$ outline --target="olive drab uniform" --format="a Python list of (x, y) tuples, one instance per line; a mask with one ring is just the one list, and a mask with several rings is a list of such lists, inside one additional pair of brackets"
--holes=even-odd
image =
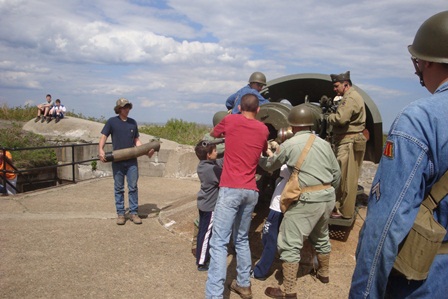
[[(301, 167), (298, 178), (301, 186), (306, 187), (328, 185), (327, 189), (311, 192), (304, 192), (300, 195), (299, 200), (291, 204), (285, 213), (280, 228), (277, 245), (283, 269), (283, 290), (269, 288), (264, 292), (270, 297), (275, 298), (267, 293), (275, 294), (281, 292), (295, 298), (296, 280), (300, 259), (300, 253), (306, 236), (316, 251), (319, 262), (318, 277), (324, 283), (328, 283), (328, 270), (331, 247), (329, 236), (328, 221), (335, 202), (335, 190), (338, 186), (340, 181), (340, 171), (338, 163), (329, 143), (317, 137), (314, 141)], [(291, 172), (305, 147), (311, 133), (308, 129), (297, 133), (293, 137), (282, 143), (274, 155), (270, 157), (261, 157), (259, 163), (262, 168), (268, 171), (276, 170), (286, 163)]]
[(335, 153), (341, 169), (341, 183), (336, 193), (336, 206), (339, 210), (344, 218), (352, 218), (354, 214), (359, 174), (360, 174), (364, 157), (367, 140), (363, 134), (363, 130), (365, 129), (366, 115), (364, 100), (354, 87), (351, 87), (344, 95), (335, 113), (328, 115), (328, 122), (333, 128), (333, 134), (335, 149)]

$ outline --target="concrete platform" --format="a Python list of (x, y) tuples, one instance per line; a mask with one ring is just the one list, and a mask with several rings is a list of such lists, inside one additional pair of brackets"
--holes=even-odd
[[(197, 271), (194, 258), (190, 251), (193, 220), (197, 217), (196, 194), (199, 188), (199, 181), (192, 179), (182, 179), (141, 176), (139, 182), (139, 212), (143, 219), (143, 225), (136, 225), (129, 221), (123, 226), (116, 226), (113, 193), (113, 179), (109, 177), (80, 182), (76, 184), (6, 197), (0, 197), (0, 298), (203, 298), (207, 273)], [(346, 241), (333, 240), (329, 284), (324, 285), (308, 274), (298, 278), (298, 298), (347, 298), (351, 277), (355, 263), (354, 256), (358, 233), (365, 215), (365, 209), (360, 209), (360, 213)], [(255, 264), (261, 253), (261, 228), (267, 212), (266, 205), (259, 204), (254, 214), (250, 236), (253, 260)], [(265, 281), (252, 280), (253, 298), (265, 298), (264, 289), (269, 286), (276, 286), (279, 280), (279, 263), (274, 263), (272, 275)], [(228, 258), (229, 268), (227, 279), (229, 284), (235, 276), (235, 256), (230, 254)], [(225, 298), (240, 298), (226, 290)]]

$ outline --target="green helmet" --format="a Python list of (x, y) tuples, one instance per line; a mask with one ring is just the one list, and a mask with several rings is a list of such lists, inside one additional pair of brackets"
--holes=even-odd
[(300, 105), (293, 107), (290, 111), (288, 115), (288, 122), (291, 126), (298, 127), (304, 127), (308, 126), (312, 127), (314, 124), (314, 118), (311, 109), (304, 104), (300, 104)]
[(255, 72), (253, 73), (252, 73), (249, 79), (249, 83), (258, 83), (266, 85), (266, 77), (263, 73), (259, 72)]
[(221, 120), (229, 113), (226, 111), (219, 111), (215, 113), (213, 117), (213, 126), (216, 126), (219, 122), (220, 124)]
[(416, 34), (412, 44), (407, 47), (412, 56), (426, 61), (440, 63), (448, 63), (448, 11), (444, 11), (434, 15), (428, 19), (421, 25)]

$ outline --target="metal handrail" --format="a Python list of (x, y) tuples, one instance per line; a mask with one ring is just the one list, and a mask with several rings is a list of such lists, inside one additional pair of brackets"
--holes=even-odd
[[(75, 154), (74, 156), (75, 147), (92, 146), (98, 146), (99, 143), (81, 143), (79, 144), (70, 144), (64, 145), (44, 146), (37, 147), (17, 148), (13, 148), (1, 147), (0, 150), (3, 151), (4, 160), (6, 163), (3, 163), (3, 167), (0, 171), (2, 173), (1, 178), (5, 187), (3, 191), (3, 195), (8, 195), (6, 188), (6, 184), (8, 184), (14, 188), (17, 192), (17, 188), (10, 183), (6, 178), (5, 173), (14, 173), (19, 174), (33, 171), (49, 169), (67, 166), (72, 166), (72, 182), (76, 184), (75, 171), (75, 165), (93, 161), (99, 160), (99, 158), (95, 158), (84, 160), (79, 161), (75, 161)], [(72, 161), (67, 163), (37, 167), (19, 170), (6, 156), (6, 151), (14, 152), (15, 151), (33, 150), (57, 148), (70, 148), (71, 148)], [(6, 165), (7, 163), (15, 170), (10, 170), (6, 169)], [(32, 185), (31, 181), (27, 179), (27, 182)], [(113, 144), (109, 142), (105, 144)]]

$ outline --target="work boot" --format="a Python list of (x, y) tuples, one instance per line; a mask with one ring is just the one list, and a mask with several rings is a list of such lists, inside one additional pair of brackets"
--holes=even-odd
[(267, 287), (265, 291), (265, 295), (271, 298), (280, 299), (289, 299), (289, 298), (293, 299), (297, 299), (297, 295), (296, 293), (288, 294), (282, 291), (280, 287), (275, 288), (271, 287)]
[(297, 293), (295, 292), (296, 286), (296, 282), (297, 274), (299, 267), (299, 263), (293, 263), (283, 262), (282, 266), (283, 270), (283, 286), (276, 288), (269, 287), (265, 290), (265, 294), (269, 297), (278, 299), (287, 298), (292, 298), (297, 299)]
[(55, 123), (58, 123), (60, 119), (60, 117), (58, 116), (56, 116)]
[(232, 291), (238, 294), (241, 298), (246, 299), (252, 299), (252, 295), (251, 286), (246, 287), (242, 287), (238, 285), (236, 280), (234, 279), (228, 288)]
[(37, 116), (34, 121), (34, 122), (38, 122), (41, 118), (40, 116)]
[(327, 254), (317, 254), (317, 258), (319, 263), (319, 266), (317, 270), (316, 277), (318, 279), (323, 283), (329, 283), (329, 269), (330, 255), (329, 253)]
[(47, 117), (47, 118), (46, 122), (48, 123), (53, 119), (51, 117)]
[(42, 117), (41, 122), (42, 124), (46, 119), (46, 117)]
[(140, 218), (137, 214), (131, 214), (130, 219), (134, 224), (142, 224), (142, 220)]
[(126, 221), (125, 216), (123, 215), (118, 215), (117, 220), (117, 225), (124, 225)]

